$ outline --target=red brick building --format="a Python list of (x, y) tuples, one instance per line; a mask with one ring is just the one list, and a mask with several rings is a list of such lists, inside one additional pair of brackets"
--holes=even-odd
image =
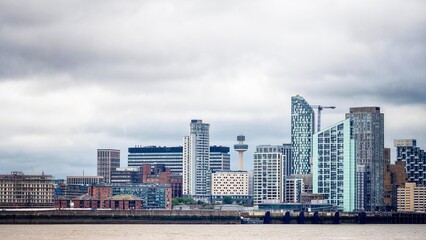
[(172, 197), (175, 198), (182, 197), (182, 176), (180, 175), (175, 175), (171, 173), (170, 168), (163, 167), (165, 166), (161, 164), (156, 165), (144, 164), (142, 168), (142, 183), (170, 184), (172, 189)]
[(99, 208), (104, 208), (104, 200), (108, 198), (113, 196), (112, 191), (113, 193), (112, 186), (94, 185), (89, 187), (89, 195), (95, 198), (99, 199), (101, 204)]
[(74, 203), (74, 208), (98, 208), (102, 205), (99, 203), (101, 203), (99, 199), (93, 197), (88, 194), (86, 194), (73, 199), (72, 200), (73, 205)]
[(105, 208), (115, 209), (120, 210), (125, 210), (142, 209), (142, 199), (131, 195), (117, 195), (112, 197), (107, 198), (104, 202)]

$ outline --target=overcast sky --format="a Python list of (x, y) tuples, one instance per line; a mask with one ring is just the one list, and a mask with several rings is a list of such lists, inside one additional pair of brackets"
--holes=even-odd
[[(326, 1), (256, 1), (252, 0), (178, 1), (155, 0), (149, 1), (71, 1), (15, 1), (2, 0), (0, 6), (0, 174), (18, 170), (28, 174), (44, 172), (59, 177), (70, 175), (96, 175), (96, 148), (117, 148), (121, 150), (121, 166), (127, 166), (127, 147), (137, 145), (182, 145), (182, 136), (189, 134), (190, 119), (200, 119), (210, 124), (211, 145), (233, 146), (238, 134), (244, 133), (250, 148), (245, 157), (247, 170), (252, 168), (252, 157), (256, 144), (281, 144), (290, 141), (290, 100), (292, 95), (301, 94), (310, 104), (335, 105), (336, 110), (323, 110), (323, 127), (343, 119), (350, 106), (379, 106), (385, 115), (385, 145), (394, 149), (392, 142), (394, 138), (416, 138), (420, 147), (426, 150), (426, 0)], [(236, 169), (236, 154), (232, 151), (232, 167)]]

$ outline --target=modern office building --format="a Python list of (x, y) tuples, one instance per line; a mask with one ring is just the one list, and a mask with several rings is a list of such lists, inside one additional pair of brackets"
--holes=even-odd
[(371, 211), (378, 210), (383, 207), (383, 180), (384, 138), (384, 115), (380, 111), (380, 107), (352, 107), (346, 115), (347, 119), (352, 119), (353, 123), (353, 134), (356, 144), (356, 160), (357, 178), (356, 209)]
[(53, 207), (54, 186), (53, 181), (53, 177), (50, 175), (26, 175), (21, 172), (13, 172), (10, 174), (0, 175), (0, 208), (40, 208)]
[(110, 183), (111, 181), (111, 172), (116, 169), (120, 167), (120, 150), (114, 149), (98, 149), (97, 152), (97, 176), (102, 176), (104, 180), (105, 183)]
[(77, 185), (86, 185), (99, 184), (103, 182), (103, 177), (101, 176), (67, 176), (66, 184)]
[(203, 120), (191, 120), (190, 127), (190, 135), (183, 138), (183, 195), (190, 196), (201, 199), (208, 197), (210, 194), (210, 184), (211, 179), (210, 162), (209, 124), (201, 122)]
[(356, 209), (355, 201), (356, 197), (356, 170), (355, 147), (355, 141), (353, 137), (353, 132), (351, 119), (346, 119), (314, 134), (313, 139), (313, 194), (323, 194), (325, 200), (330, 204), (336, 207), (340, 211), (350, 212)]
[(312, 144), (312, 137), (314, 133), (314, 111), (312, 108), (304, 98), (298, 95), (291, 98), (291, 171), (290, 169), (291, 174), (308, 174), (311, 172)]
[(282, 146), (278, 145), (261, 145), (256, 147), (256, 151), (254, 154), (254, 189), (253, 204), (256, 205), (263, 203), (279, 203), (284, 201), (283, 180), (284, 182), (283, 169), (283, 153)]
[(406, 183), (404, 187), (402, 187), (398, 188), (397, 193), (397, 211), (416, 211), (425, 212), (426, 210), (426, 186), (416, 186), (416, 183)]
[(158, 146), (137, 146), (133, 147), (128, 147), (128, 167), (143, 167), (144, 164), (148, 164), (152, 165), (159, 164), (163, 164), (170, 169), (172, 173), (182, 174), (182, 161), (183, 147), (181, 146), (174, 147)]
[(140, 168), (138, 167), (130, 167), (126, 168), (117, 168), (111, 172), (111, 183), (118, 183), (116, 184), (125, 183), (141, 183), (142, 181), (142, 172)]
[(245, 201), (249, 200), (248, 181), (248, 171), (218, 171), (213, 173), (212, 174), (212, 181), (211, 179), (212, 184), (211, 191), (212, 197), (214, 201), (221, 200), (227, 196), (237, 201)]
[(230, 152), (229, 154), (230, 149), (229, 147), (219, 146), (210, 146), (210, 152), (209, 163), (211, 172), (220, 171), (229, 171), (230, 169)]
[(405, 162), (405, 169), (408, 176), (408, 182), (416, 183), (417, 186), (426, 186), (426, 155), (423, 149), (416, 146), (417, 142), (415, 139), (398, 139), (393, 141), (396, 148), (397, 154), (397, 162)]

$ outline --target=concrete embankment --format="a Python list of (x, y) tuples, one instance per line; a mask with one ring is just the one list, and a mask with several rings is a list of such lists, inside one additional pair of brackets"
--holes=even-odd
[(108, 210), (89, 211), (75, 210), (57, 210), (55, 211), (0, 211), (0, 224), (240, 224), (241, 220), (238, 211), (205, 211), (185, 210), (180, 211), (168, 210), (136, 210), (132, 211)]
[(287, 212), (283, 213), (279, 212), (267, 212), (265, 213), (256, 212), (252, 213), (243, 213), (241, 216), (252, 219), (262, 219), (263, 223), (270, 224), (426, 224), (426, 213), (406, 212), (403, 213), (399, 212), (373, 212), (367, 213), (363, 212), (359, 213), (323, 212)]

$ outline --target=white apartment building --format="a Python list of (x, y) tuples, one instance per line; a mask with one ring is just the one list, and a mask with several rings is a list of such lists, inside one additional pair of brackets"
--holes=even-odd
[(212, 173), (212, 183), (211, 194), (214, 196), (245, 196), (249, 195), (248, 189), (248, 185), (249, 179), (247, 171), (220, 171), (218, 172)]
[(183, 138), (183, 175), (182, 179), (183, 183), (183, 195), (201, 198), (208, 196), (210, 193), (210, 184), (211, 179), (210, 162), (209, 126), (209, 124), (203, 123), (202, 120), (191, 120), (190, 129), (190, 135)]
[(254, 189), (253, 204), (256, 205), (263, 203), (279, 203), (284, 201), (283, 187), (284, 183), (283, 182), (284, 176), (283, 155), (282, 146), (278, 145), (261, 145), (256, 147), (256, 151), (254, 154)]

